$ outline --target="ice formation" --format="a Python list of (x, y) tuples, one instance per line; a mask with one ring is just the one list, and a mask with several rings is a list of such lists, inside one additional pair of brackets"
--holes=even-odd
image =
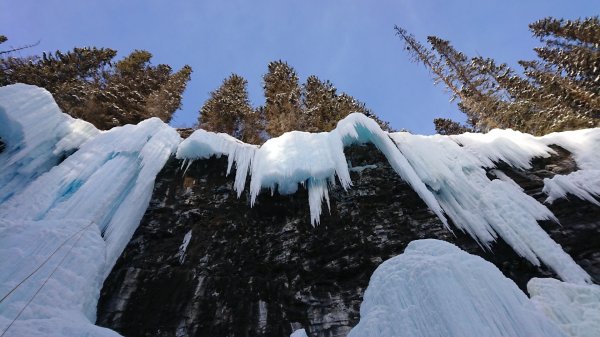
[(539, 337), (565, 336), (557, 326), (534, 307), (528, 298), (511, 280), (507, 278), (492, 264), (477, 256), (471, 255), (447, 242), (429, 239), (413, 241), (407, 247), (404, 253), (382, 263), (373, 274), (364, 295), (360, 310), (360, 322), (353, 328), (348, 337), (399, 337), (403, 336), (452, 337), (508, 336)]
[(562, 329), (569, 337), (596, 337), (600, 335), (600, 286), (596, 285), (582, 285), (563, 282), (549, 278), (532, 278), (527, 285), (527, 289), (535, 306)]
[(539, 227), (537, 220), (557, 220), (546, 207), (524, 193), (516, 183), (499, 170), (494, 170), (498, 179), (489, 179), (485, 169), (493, 169), (500, 160), (520, 169), (531, 168), (531, 158), (549, 156), (556, 152), (548, 146), (555, 143), (573, 151), (577, 161), (590, 161), (590, 156), (596, 156), (588, 150), (590, 139), (600, 138), (596, 132), (582, 130), (579, 143), (574, 142), (571, 137), (561, 137), (559, 133), (540, 138), (510, 130), (494, 130), (487, 134), (465, 134), (458, 136), (421, 136), (404, 133), (386, 133), (372, 120), (357, 112), (344, 118), (332, 132), (312, 133), (294, 131), (269, 140), (261, 147), (245, 144), (225, 134), (216, 134), (198, 130), (180, 145), (177, 154), (178, 158), (190, 161), (224, 154), (229, 156), (228, 173), (235, 162), (237, 168), (235, 186), (239, 196), (245, 187), (247, 177), (250, 172), (250, 194), (252, 206), (262, 189), (276, 190), (281, 194), (295, 193), (299, 184), (307, 187), (312, 224), (318, 224), (323, 201), (329, 206), (328, 186), (338, 181), (345, 190), (351, 186), (350, 172), (343, 147), (357, 143), (372, 143), (384, 154), (394, 170), (410, 185), (448, 228), (445, 215), (449, 216), (458, 228), (468, 233), (485, 248), (490, 249), (493, 241), (500, 237), (513, 247), (516, 252), (538, 266), (543, 263), (553, 269), (563, 280), (580, 283), (590, 282), (590, 276), (573, 261), (571, 257)]
[(544, 180), (545, 184), (543, 192), (548, 195), (547, 203), (565, 197), (570, 194), (593, 203), (598, 204), (597, 198), (600, 194), (600, 154), (597, 150), (600, 146), (600, 128), (552, 133), (541, 137), (536, 137), (511, 130), (493, 130), (486, 134), (476, 134), (468, 133), (449, 137), (472, 153), (481, 161), (481, 165), (488, 168), (495, 167), (496, 162), (502, 161), (516, 168), (530, 168), (530, 162), (533, 157), (547, 157), (556, 152), (548, 145), (558, 145), (571, 153), (579, 170), (567, 175), (558, 175)]
[(5, 191), (0, 208), (0, 256), (11, 256), (0, 261), (0, 332), (6, 336), (84, 335), (97, 336), (116, 336), (114, 332), (94, 326), (96, 304), (103, 281), (134, 232), (150, 201), (155, 177), (181, 140), (176, 131), (156, 118), (104, 132), (97, 131), (90, 124), (75, 120), (61, 113), (46, 90), (31, 86), (16, 85), (0, 88), (0, 136), (6, 142), (7, 150), (0, 154), (1, 179), (0, 190)]
[(354, 113), (341, 120), (332, 132), (312, 133), (293, 131), (269, 140), (259, 148), (242, 143), (224, 134), (212, 134), (202, 130), (196, 131), (181, 144), (177, 152), (177, 158), (191, 160), (206, 158), (212, 155), (235, 154), (229, 157), (229, 169), (235, 161), (237, 169), (235, 184), (238, 195), (242, 193), (248, 170), (251, 174), (250, 188), (251, 204), (253, 205), (260, 191), (265, 188), (284, 194), (296, 193), (299, 184), (305, 185), (309, 192), (309, 203), (312, 224), (318, 224), (323, 200), (328, 201), (328, 185), (336, 183), (335, 176), (345, 190), (351, 185), (349, 169), (343, 150), (345, 146), (357, 143), (372, 143), (385, 155), (393, 169), (406, 181), (407, 181), (432, 210), (445, 222), (445, 218), (436, 199), (419, 178), (417, 174), (384, 131), (371, 119), (359, 113)]
[(188, 165), (197, 159), (205, 159), (214, 156), (219, 157), (223, 155), (228, 156), (228, 161), (227, 174), (231, 173), (234, 162), (236, 166), (236, 175), (234, 184), (234, 188), (237, 192), (239, 197), (243, 191), (245, 186), (248, 171), (252, 162), (256, 150), (259, 146), (244, 143), (229, 135), (224, 133), (213, 133), (200, 129), (197, 130), (180, 144), (177, 150), (176, 157), (179, 159), (189, 160)]
[[(395, 133), (391, 136), (425, 184), (432, 190), (443, 210), (453, 221), (455, 225), (472, 236), (483, 246), (489, 249), (491, 243), (499, 236), (504, 240), (521, 256), (526, 258), (535, 265), (540, 265), (540, 260), (550, 267), (563, 279), (567, 281), (583, 283), (590, 280), (588, 274), (572, 260), (570, 256), (538, 225), (537, 220), (555, 219), (550, 210), (526, 194), (507, 177), (498, 171), (501, 178), (490, 180), (482, 166), (489, 166), (488, 158), (477, 157), (448, 137), (438, 135), (432, 136), (421, 136), (404, 133)], [(536, 149), (538, 155), (543, 154), (544, 146), (527, 146), (514, 150), (510, 150), (514, 145), (507, 140), (499, 142), (498, 150), (487, 148), (484, 152), (489, 153), (493, 160), (505, 160), (521, 167), (528, 165), (524, 149)]]

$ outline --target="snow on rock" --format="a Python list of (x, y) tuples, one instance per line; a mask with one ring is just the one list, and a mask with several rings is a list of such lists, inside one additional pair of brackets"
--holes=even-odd
[[(499, 236), (511, 246), (519, 255), (524, 257), (537, 266), (542, 262), (553, 269), (563, 280), (581, 283), (590, 282), (590, 276), (574, 262), (572, 258), (538, 225), (537, 220), (555, 220), (554, 216), (547, 208), (525, 193), (505, 175), (498, 173), (502, 179), (490, 180), (482, 167), (482, 161), (468, 150), (460, 146), (449, 137), (439, 135), (429, 136), (412, 135), (408, 133), (395, 133), (391, 135), (401, 151), (415, 169), (422, 181), (432, 190), (440, 205), (456, 226), (470, 235), (489, 250), (493, 241)], [(520, 155), (515, 155), (520, 151), (507, 151), (506, 142), (500, 142), (504, 159), (511, 153), (514, 161), (522, 166), (529, 163)]]
[(0, 87), (0, 137), (5, 144), (5, 149), (0, 155), (0, 203), (6, 200), (17, 190), (22, 188), (28, 183), (57, 164), (61, 159), (90, 139), (100, 133), (92, 124), (71, 117), (62, 113), (48, 91), (34, 86), (22, 84)]
[(581, 285), (568, 283), (549, 278), (534, 278), (527, 283), (527, 289), (534, 305), (550, 319), (556, 323), (569, 337), (595, 337), (600, 336), (600, 286), (596, 285)]
[(128, 125), (111, 129), (88, 141), (62, 162), (30, 183), (23, 189), (0, 205), (0, 217), (11, 220), (80, 219), (92, 221), (98, 226), (107, 245), (107, 269), (110, 269), (131, 237), (148, 205), (152, 191), (155, 177), (178, 144), (180, 139), (176, 131), (155, 117), (134, 125)]
[(179, 259), (180, 264), (183, 264), (185, 260), (186, 255), (187, 247), (188, 246), (192, 236), (192, 230), (189, 230), (185, 235), (182, 243), (180, 246), (178, 251), (176, 255)]
[(600, 196), (600, 154), (597, 150), (600, 146), (600, 129), (585, 129), (581, 130), (554, 133), (541, 137), (541, 141), (548, 144), (555, 144), (560, 146), (571, 152), (579, 170), (567, 175), (557, 175), (551, 178), (544, 179), (544, 187), (543, 192), (549, 196), (546, 202), (552, 203), (554, 200), (559, 199), (571, 194), (598, 205), (600, 204), (595, 197)]
[(597, 150), (600, 146), (600, 128), (593, 129), (584, 129), (580, 130), (559, 132), (553, 133), (540, 137), (540, 141), (546, 144), (553, 144), (558, 145), (567, 150), (573, 155), (578, 167), (582, 170), (596, 170), (600, 168), (600, 154)]
[(307, 333), (306, 333), (305, 329), (300, 329), (295, 331), (289, 336), (292, 337), (307, 337)]
[(61, 114), (50, 96), (45, 90), (30, 86), (16, 85), (0, 88), (0, 115), (4, 120), (0, 128), (2, 139), (7, 143), (7, 150), (0, 154), (0, 162), (3, 168), (1, 188), (8, 188), (0, 207), (0, 256), (12, 256), (0, 262), (0, 332), (6, 332), (5, 336), (39, 336), (57, 335), (116, 336), (115, 332), (94, 326), (96, 306), (103, 280), (132, 236), (150, 201), (155, 177), (181, 140), (176, 131), (156, 118), (102, 132), (97, 131), (90, 125)]
[(560, 329), (534, 307), (528, 298), (511, 280), (507, 278), (492, 264), (477, 256), (468, 254), (452, 244), (442, 241), (429, 239), (413, 241), (409, 244), (404, 253), (382, 263), (373, 274), (364, 295), (360, 310), (361, 319), (348, 336), (353, 337), (399, 337), (403, 336), (452, 337), (506, 336), (541, 337), (564, 336)]

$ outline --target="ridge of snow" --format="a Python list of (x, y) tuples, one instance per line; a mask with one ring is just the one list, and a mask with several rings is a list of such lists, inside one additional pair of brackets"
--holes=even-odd
[(451, 337), (507, 336), (538, 337), (564, 336), (560, 329), (549, 319), (536, 309), (529, 299), (516, 285), (513, 281), (507, 278), (492, 264), (477, 256), (470, 254), (447, 242), (437, 240), (427, 239), (410, 242), (402, 255), (391, 258), (379, 265), (371, 277), (360, 308), (360, 321), (351, 331), (347, 337), (400, 337), (404, 336)]
[[(100, 133), (88, 123), (75, 120), (61, 113), (48, 92), (38, 87), (22, 85), (0, 87), (0, 115), (11, 124), (0, 135), (9, 149), (0, 154), (0, 162), (13, 171), (4, 171), (1, 187), (13, 189), (0, 204), (0, 256), (14, 257), (0, 263), (1, 274), (8, 278), (0, 278), (0, 296), (5, 297), (0, 304), (0, 331), (8, 332), (6, 336), (37, 336), (58, 335), (119, 336), (114, 331), (94, 326), (97, 302), (102, 283), (135, 231), (150, 201), (155, 178), (181, 140), (177, 132), (157, 118), (152, 118), (135, 125), (128, 125)], [(52, 155), (39, 155), (45, 151)]]
[(330, 132), (313, 133), (293, 131), (268, 140), (260, 147), (249, 145), (223, 134), (216, 134), (200, 130), (195, 131), (190, 137), (182, 142), (177, 152), (177, 158), (189, 161), (224, 154), (229, 155), (228, 173), (234, 161), (237, 167), (235, 185), (239, 197), (244, 190), (247, 171), (251, 173), (250, 187), (251, 207), (262, 189), (270, 189), (273, 194), (276, 189), (282, 195), (295, 193), (300, 183), (308, 188), (311, 223), (316, 226), (319, 222), (323, 200), (329, 205), (328, 186), (336, 183), (336, 176), (343, 188), (347, 189), (352, 185), (346, 158), (343, 149), (351, 144), (372, 143), (385, 155), (393, 169), (416, 191), (434, 213), (447, 225), (446, 219), (438, 202), (391, 140), (386, 132), (382, 131), (376, 122), (360, 113), (353, 113), (338, 122), (337, 127)]
[(569, 337), (597, 337), (600, 333), (600, 286), (596, 285), (582, 285), (563, 282), (550, 278), (533, 278), (527, 284), (527, 289), (534, 305), (565, 332)]

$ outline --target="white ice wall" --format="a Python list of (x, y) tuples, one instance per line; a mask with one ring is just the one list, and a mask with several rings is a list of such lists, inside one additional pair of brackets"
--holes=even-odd
[(364, 295), (360, 310), (360, 320), (347, 337), (478, 337), (485, 336), (540, 337), (565, 336), (559, 328), (534, 307), (527, 297), (511, 280), (507, 278), (492, 264), (477, 256), (471, 255), (444, 241), (432, 240), (418, 240), (410, 243), (403, 254), (392, 258), (381, 264), (374, 272)]
[(0, 134), (8, 149), (0, 154), (0, 191), (4, 191), (0, 206), (0, 331), (3, 336), (116, 336), (115, 332), (94, 326), (97, 302), (103, 281), (136, 229), (150, 201), (156, 176), (181, 140), (176, 131), (156, 118), (102, 132), (89, 124), (62, 114), (47, 91), (33, 86), (16, 85), (0, 88), (0, 122)]

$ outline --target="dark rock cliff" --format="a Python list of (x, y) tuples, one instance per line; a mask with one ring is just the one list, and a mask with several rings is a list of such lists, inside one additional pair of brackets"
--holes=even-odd
[[(554, 276), (548, 269), (535, 267), (517, 255), (502, 240), (496, 243), (491, 252), (483, 251), (474, 240), (457, 230), (453, 233), (447, 230), (410, 187), (398, 177), (381, 154), (371, 146), (355, 146), (345, 150), (353, 166), (376, 165), (352, 172), (353, 187), (347, 191), (338, 186), (330, 189), (331, 211), (324, 210), (319, 227), (311, 227), (306, 191), (302, 189), (290, 196), (270, 195), (266, 192), (259, 196), (254, 208), (250, 208), (247, 192), (238, 199), (233, 189), (233, 175), (225, 176), (226, 158), (197, 161), (183, 174), (181, 161), (171, 159), (158, 177), (150, 206), (136, 233), (104, 284), (98, 308), (98, 324), (111, 328), (127, 336), (288, 336), (295, 329), (303, 327), (310, 336), (345, 336), (357, 322), (363, 293), (375, 268), (383, 261), (402, 252), (410, 241), (427, 237), (449, 241), (494, 263), (523, 289), (532, 276)], [(541, 224), (551, 235), (597, 282), (600, 278), (600, 207), (575, 199), (556, 201), (550, 208), (562, 224), (547, 222)], [(577, 169), (567, 153), (559, 148), (559, 155), (548, 159), (535, 159), (533, 170), (519, 171), (500, 164), (501, 169), (538, 200), (544, 201), (542, 178), (558, 173), (564, 174)], [(191, 230), (191, 237), (184, 255), (180, 248)]]

